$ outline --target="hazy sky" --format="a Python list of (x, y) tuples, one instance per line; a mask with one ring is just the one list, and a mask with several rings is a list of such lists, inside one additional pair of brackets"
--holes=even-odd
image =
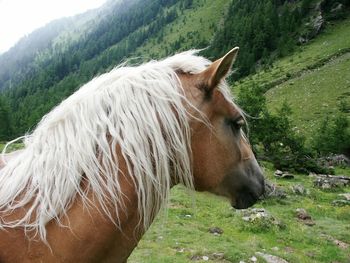
[(36, 29), (55, 19), (67, 16), (71, 16), (86, 11), (84, 10), (95, 8), (100, 6), (107, 0), (0, 0), (0, 53), (6, 51), (16, 43), (21, 37), (30, 33)]

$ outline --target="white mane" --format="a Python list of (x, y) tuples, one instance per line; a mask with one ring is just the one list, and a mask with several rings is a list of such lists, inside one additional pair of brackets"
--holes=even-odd
[[(5, 214), (9, 214), (16, 208), (27, 206), (27, 212), (21, 219), (8, 221), (0, 217), (0, 228), (24, 227), (26, 231), (37, 231), (41, 239), (46, 240), (46, 231), (45, 226), (50, 220), (54, 219), (60, 222), (60, 217), (66, 213), (75, 198), (79, 195), (87, 205), (93, 204), (87, 197), (87, 191), (93, 191), (104, 212), (118, 225), (118, 218), (113, 218), (106, 206), (106, 201), (111, 202), (118, 208), (123, 207), (122, 198), (122, 190), (119, 183), (119, 178), (124, 175), (120, 172), (115, 150), (118, 146), (134, 179), (138, 196), (138, 208), (143, 218), (143, 225), (148, 228), (153, 213), (168, 199), (171, 183), (171, 176), (177, 176), (177, 181), (192, 189), (192, 186), (189, 116), (184, 105), (186, 101), (181, 84), (175, 72), (177, 70), (193, 73), (198, 73), (207, 67), (210, 61), (194, 55), (196, 51), (188, 51), (158, 62), (152, 62), (136, 67), (119, 67), (90, 81), (44, 117), (32, 134), (25, 136), (25, 149), (0, 171), (0, 211)], [(82, 189), (82, 180), (86, 180), (89, 189)]]

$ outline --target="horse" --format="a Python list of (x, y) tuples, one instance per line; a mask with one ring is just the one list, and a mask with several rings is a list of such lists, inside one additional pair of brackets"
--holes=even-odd
[(10, 156), (3, 155), (0, 173), (0, 263), (23, 262), (125, 262), (159, 211), (166, 208), (171, 188), (178, 184), (197, 191), (205, 191), (227, 197), (234, 208), (243, 209), (253, 205), (264, 192), (264, 177), (243, 130), (246, 121), (244, 113), (235, 103), (225, 79), (230, 71), (238, 51), (238, 46), (213, 62), (199, 55), (197, 50), (186, 51), (158, 61), (153, 61), (135, 66), (119, 66), (95, 78), (83, 86), (43, 117), (31, 134), (25, 136), (23, 150)]

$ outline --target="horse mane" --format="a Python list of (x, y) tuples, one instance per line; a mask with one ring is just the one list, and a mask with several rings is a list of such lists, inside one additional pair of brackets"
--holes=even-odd
[[(146, 228), (150, 225), (152, 216), (168, 199), (171, 186), (171, 176), (176, 176), (176, 181), (193, 189), (193, 180), (191, 170), (191, 159), (189, 113), (184, 104), (189, 103), (184, 96), (184, 92), (176, 72), (197, 73), (205, 69), (212, 62), (197, 55), (195, 50), (184, 52), (160, 61), (154, 61), (134, 67), (119, 67), (90, 81), (46, 115), (31, 134), (25, 135), (25, 148), (0, 171), (0, 212), (4, 215), (10, 215), (15, 209), (26, 206), (27, 211), (20, 219), (8, 220), (4, 216), (0, 217), (0, 228), (9, 228), (22, 227), (27, 231), (37, 233), (42, 240), (46, 240), (46, 224), (53, 219), (60, 223), (60, 218), (65, 215), (77, 196), (81, 197), (84, 203), (89, 206), (94, 204), (86, 196), (92, 190), (104, 213), (118, 226), (118, 208), (125, 208), (122, 197), (123, 193), (118, 179), (123, 175), (119, 168), (117, 152), (117, 146), (132, 175), (137, 191), (139, 212), (142, 216), (142, 223)], [(112, 213), (107, 207), (107, 202), (114, 204), (116, 216), (112, 217)], [(82, 189), (82, 182), (86, 182), (88, 187)]]

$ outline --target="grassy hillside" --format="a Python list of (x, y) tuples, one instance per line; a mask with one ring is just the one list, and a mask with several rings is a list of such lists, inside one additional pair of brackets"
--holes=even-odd
[(268, 91), (267, 94), (268, 102), (271, 108), (275, 108), (281, 104), (286, 99), (293, 111), (292, 117), (297, 128), (300, 132), (308, 137), (312, 137), (312, 135), (319, 126), (321, 121), (327, 116), (331, 118), (338, 112), (338, 108), (341, 101), (350, 106), (350, 52), (333, 60), (321, 67), (305, 73), (298, 77), (292, 79)]
[(244, 89), (244, 87), (255, 83), (262, 86), (267, 90), (291, 78), (296, 77), (306, 71), (317, 68), (324, 64), (328, 61), (335, 57), (350, 51), (350, 19), (348, 19), (337, 23), (328, 25), (324, 32), (316, 38), (308, 43), (298, 48), (298, 50), (291, 55), (284, 58), (280, 59), (273, 63), (272, 67), (260, 70), (257, 74), (252, 75), (239, 81), (238, 85), (239, 89)]
[(300, 47), (298, 51), (291, 55), (275, 62), (272, 68), (266, 70), (262, 70), (254, 75), (244, 79), (236, 84), (236, 89), (241, 90), (254, 83), (265, 88), (267, 91), (266, 95), (269, 108), (273, 110), (280, 107), (285, 99), (292, 109), (292, 118), (298, 130), (309, 138), (315, 132), (321, 120), (327, 115), (331, 117), (338, 109), (340, 102), (350, 105), (350, 19), (329, 26), (324, 33), (306, 45)]
[(144, 54), (149, 54), (152, 58), (156, 57), (161, 58), (173, 53), (175, 47), (180, 47), (180, 50), (184, 50), (196, 48), (202, 48), (207, 46), (214, 35), (220, 21), (224, 16), (225, 9), (231, 1), (227, 0), (209, 1), (211, 0), (195, 0), (193, 3), (193, 8), (184, 10), (174, 22), (165, 26), (162, 33), (157, 34), (155, 37), (151, 38), (143, 45), (136, 50), (135, 54), (141, 56)]
[[(348, 206), (342, 207), (332, 206), (332, 201), (339, 198), (338, 194), (350, 191), (350, 188), (329, 192), (313, 188), (313, 179), (304, 175), (297, 175), (295, 180), (287, 181), (276, 181), (272, 174), (272, 170), (266, 168), (267, 177), (284, 189), (288, 195), (285, 199), (273, 198), (259, 203), (255, 207), (264, 208), (274, 219), (267, 223), (261, 222), (244, 222), (240, 211), (231, 208), (228, 201), (206, 193), (197, 193), (190, 195), (183, 187), (177, 187), (172, 190), (172, 195), (167, 217), (159, 216), (157, 222), (153, 224), (131, 256), (130, 263), (173, 262), (235, 262), (243, 261), (250, 262), (250, 257), (257, 256), (255, 252), (261, 252), (281, 257), (291, 263), (310, 262), (347, 262), (350, 258), (350, 248), (344, 249), (337, 246), (329, 237), (350, 244), (350, 228), (348, 223), (350, 219), (350, 211)], [(296, 218), (295, 212), (297, 208), (304, 208), (310, 215), (315, 223), (315, 226), (308, 226)], [(309, 192), (305, 195), (297, 195), (292, 192), (291, 187), (302, 184)], [(210, 233), (210, 228), (216, 228), (224, 232), (220, 234)], [(349, 172), (341, 169), (340, 173)], [(279, 222), (275, 226), (272, 222)], [(264, 262), (260, 258), (258, 262)]]

